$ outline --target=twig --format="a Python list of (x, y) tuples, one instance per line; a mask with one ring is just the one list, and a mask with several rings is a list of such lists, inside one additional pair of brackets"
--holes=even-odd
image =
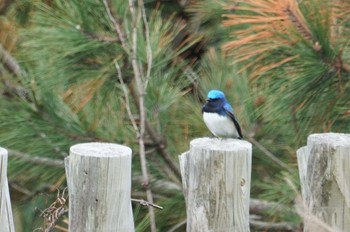
[(263, 200), (255, 199), (251, 198), (250, 201), (250, 213), (253, 214), (263, 214), (267, 211), (272, 211), (276, 213), (281, 212), (279, 213), (286, 212), (295, 212), (296, 214), (295, 210), (292, 209), (275, 202), (271, 202)]
[(16, 96), (20, 97), (20, 98), (29, 102), (33, 102), (32, 96), (30, 95), (30, 91), (27, 89), (21, 86), (15, 85), (11, 83), (7, 80), (2, 80), (2, 82), (7, 92), (11, 94), (11, 95), (13, 94)]
[(118, 36), (123, 48), (127, 51), (128, 51), (128, 45), (127, 47), (125, 36), (121, 26), (120, 23), (119, 23), (111, 10), (110, 5), (110, 0), (103, 0), (107, 13), (109, 17), (115, 28), (115, 30)]
[(130, 120), (132, 124), (136, 134), (137, 134), (137, 137), (139, 137), (139, 128), (138, 128), (135, 120), (132, 114), (130, 107), (130, 103), (126, 86), (124, 82), (122, 77), (122, 73), (120, 67), (117, 62), (116, 60), (115, 62), (115, 66), (117, 70), (118, 74), (119, 81), (120, 81), (123, 92), (124, 92), (125, 102), (126, 109)]
[(153, 59), (153, 55), (150, 40), (150, 34), (147, 19), (145, 11), (144, 4), (143, 0), (139, 0), (138, 3), (139, 7), (140, 5), (141, 7), (143, 22), (145, 28), (146, 44), (147, 62), (147, 70), (145, 79), (145, 83), (144, 88), (146, 89), (150, 77)]
[(292, 232), (298, 231), (298, 227), (292, 224), (285, 222), (280, 222), (276, 223), (259, 221), (251, 219), (249, 221), (251, 228), (257, 229), (258, 230), (278, 231), (294, 231)]
[[(152, 191), (163, 196), (167, 196), (171, 197), (178, 194), (182, 192), (182, 186), (172, 181), (160, 180), (159, 179), (157, 180), (152, 181), (151, 186)], [(132, 179), (132, 186), (139, 186), (141, 183), (142, 185), (142, 176), (134, 176)]]
[(65, 232), (69, 232), (70, 231), (66, 228), (58, 225), (55, 225), (55, 229), (61, 231)]
[[(166, 149), (166, 146), (159, 135), (155, 132), (148, 121), (146, 120), (145, 122), (146, 130), (151, 139), (153, 140), (159, 154), (174, 173), (178, 179), (179, 181), (181, 178), (181, 174), (179, 169), (176, 163), (175, 163)], [(138, 109), (139, 107), (139, 102), (136, 94), (132, 86), (130, 86), (130, 94), (132, 95), (135, 100), (135, 104)]]
[(9, 181), (9, 186), (13, 189), (26, 196), (27, 196), (31, 197), (35, 195), (35, 193), (24, 187), (18, 184), (13, 181)]
[(173, 232), (177, 231), (177, 230), (185, 225), (186, 225), (187, 221), (186, 219), (178, 223), (169, 229), (168, 232)]
[(292, 173), (293, 171), (291, 168), (282, 161), (279, 159), (273, 154), (268, 150), (265, 147), (252, 137), (249, 137), (247, 140), (251, 142), (259, 149), (269, 158), (277, 164), (285, 169), (289, 172)]
[(133, 199), (132, 197), (131, 201), (134, 202), (136, 202), (142, 205), (147, 206), (151, 206), (155, 208), (161, 209), (162, 211), (163, 207), (158, 205), (157, 205), (153, 203), (151, 203), (142, 199)]
[[(11, 56), (11, 54), (5, 50), (5, 49), (0, 43), (0, 61), (8, 71), (18, 77), (22, 74), (26, 74), (25, 73), (21, 68), (15, 58)], [(10, 92), (30, 102), (34, 101), (33, 100), (29, 90), (21, 86), (16, 86), (5, 80), (2, 80), (3, 83), (6, 89)]]
[[(132, 31), (132, 48), (130, 53), (126, 43), (124, 33), (121, 26), (117, 21), (111, 10), (110, 2), (106, 0), (103, 0), (108, 15), (115, 28), (115, 30), (120, 40), (121, 44), (124, 49), (128, 53), (134, 73), (134, 76), (138, 90), (137, 98), (139, 103), (138, 105), (138, 109), (140, 116), (140, 125), (138, 129), (138, 133), (140, 154), (141, 168), (143, 179), (143, 183), (146, 189), (147, 198), (148, 202), (153, 203), (152, 191), (149, 187), (149, 180), (146, 160), (144, 140), (146, 115), (145, 113), (144, 98), (144, 86), (142, 82), (141, 75), (139, 67), (137, 63), (136, 55), (137, 51), (137, 27), (140, 21), (141, 14), (140, 7), (137, 14), (134, 7), (133, 0), (129, 0), (129, 7), (131, 14), (133, 22)], [(150, 217), (151, 231), (156, 232), (155, 218), (154, 211), (152, 207), (148, 207)]]
[(21, 197), (19, 201), (21, 202), (25, 202), (35, 197), (39, 194), (40, 196), (44, 192), (50, 191), (50, 190), (52, 187), (52, 185), (46, 184), (43, 185), (33, 191), (31, 191), (13, 181), (9, 181), (9, 185), (11, 188), (12, 189), (16, 190), (17, 192), (24, 195), (25, 196)]
[(3, 48), (1, 44), (0, 45), (0, 59), (1, 61), (4, 65), (9, 71), (17, 76), (19, 76), (21, 73), (21, 69), (16, 60)]
[[(172, 160), (170, 154), (166, 150), (165, 145), (153, 130), (146, 118), (145, 121), (146, 131), (157, 146), (157, 150), (164, 160), (172, 170), (175, 174), (179, 181), (181, 178), (181, 174), (178, 167)], [(110, 1), (104, 0), (104, 4), (107, 12), (110, 19), (114, 25), (117, 33), (122, 45), (126, 51), (130, 51), (129, 50), (125, 41), (125, 37), (120, 24), (116, 21), (115, 17), (110, 9), (109, 2)], [(134, 101), (136, 106), (139, 111), (141, 117), (141, 110), (140, 112), (141, 107), (139, 99), (138, 94), (134, 93), (133, 89), (131, 86), (130, 91), (133, 96)], [(134, 68), (134, 64), (137, 66), (136, 56), (135, 58), (136, 54), (131, 54), (131, 60), (134, 60), (133, 69), (136, 71), (135, 76), (140, 76), (138, 67)], [(132, 16), (135, 17), (135, 11), (133, 3), (133, 0), (129, 0), (129, 8)], [(152, 54), (151, 51), (148, 55), (148, 62), (152, 62)], [(135, 22), (133, 26), (133, 30), (134, 28), (133, 34), (137, 33)], [(136, 42), (133, 37), (133, 49), (135, 49)], [(151, 69), (151, 65), (148, 65), (147, 73), (149, 73)], [(143, 85), (141, 93), (144, 93), (144, 87)], [(147, 45), (149, 50), (150, 46), (151, 45)], [(145, 23), (147, 25), (147, 19)], [(142, 7), (144, 5), (139, 5)], [(135, 77), (135, 81), (138, 82), (137, 81)], [(146, 37), (147, 40), (147, 34)], [(147, 27), (149, 26), (144, 26)]]
[[(141, 169), (143, 177), (144, 185), (146, 189), (147, 199), (149, 203), (153, 204), (153, 198), (151, 189), (149, 187), (149, 179), (146, 159), (145, 154), (145, 147), (144, 143), (145, 127), (146, 118), (144, 97), (145, 93), (144, 84), (141, 77), (140, 69), (138, 65), (136, 57), (137, 53), (137, 28), (139, 24), (142, 13), (141, 8), (145, 6), (139, 4), (137, 15), (136, 13), (134, 5), (132, 1), (133, 0), (129, 0), (129, 5), (131, 14), (133, 19), (132, 37), (131, 61), (134, 74), (135, 81), (137, 86), (138, 94), (137, 98), (139, 102), (140, 125), (139, 128), (139, 150), (140, 154)], [(149, 211), (151, 231), (156, 232), (157, 231), (156, 227), (155, 216), (153, 207), (148, 207)]]

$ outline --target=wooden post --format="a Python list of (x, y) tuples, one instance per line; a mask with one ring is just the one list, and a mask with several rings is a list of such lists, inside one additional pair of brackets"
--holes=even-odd
[(108, 231), (110, 232), (117, 231), (134, 232), (134, 226), (131, 202), (131, 156), (132, 152), (130, 148), (121, 145), (105, 143), (87, 143), (74, 145), (70, 149), (70, 155), (65, 162), (69, 196), (69, 231), (82, 232)]
[(14, 227), (13, 216), (12, 212), (11, 205), (9, 190), (7, 176), (7, 170), (8, 154), (7, 150), (0, 147), (0, 231), (3, 232), (13, 232), (15, 231)]
[(179, 157), (184, 193), (186, 201), (187, 215), (187, 232), (220, 232), (224, 231), (237, 232), (245, 232), (250, 231), (249, 226), (249, 208), (252, 154), (252, 145), (248, 142), (242, 140), (230, 139), (206, 138), (199, 138), (190, 142), (190, 151), (184, 153)]
[(298, 161), (302, 195), (306, 208), (304, 216), (304, 232), (323, 231), (350, 231), (350, 134), (324, 133), (326, 134), (313, 134), (308, 137), (307, 146), (300, 148), (297, 152), (297, 157)]

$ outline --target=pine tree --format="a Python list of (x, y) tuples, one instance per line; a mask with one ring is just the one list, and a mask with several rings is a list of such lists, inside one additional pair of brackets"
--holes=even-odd
[[(147, 217), (147, 211), (136, 206), (135, 218), (138, 231), (147, 231), (151, 223), (152, 230), (168, 228), (184, 218), (183, 203), (180, 185), (179, 172), (176, 161), (177, 156), (188, 141), (181, 139), (170, 130), (181, 134), (188, 132), (178, 125), (176, 118), (180, 114), (173, 110), (179, 107), (179, 101), (186, 93), (191, 81), (186, 73), (187, 62), (179, 55), (196, 40), (174, 46), (173, 41), (182, 30), (184, 26), (182, 22), (173, 17), (162, 18), (160, 12), (152, 11), (147, 16), (144, 7), (131, 6), (125, 1), (114, 2), (106, 1), (53, 1), (49, 3), (34, 3), (30, 25), (21, 30), (21, 41), (17, 58), (20, 62), (25, 74), (19, 76), (21, 85), (28, 91), (28, 98), (0, 101), (5, 110), (1, 112), (1, 143), (11, 151), (10, 179), (17, 181), (12, 186), (18, 186), (17, 190), (21, 195), (18, 200), (26, 203), (19, 207), (19, 211), (29, 210), (34, 212), (21, 215), (24, 226), (30, 230), (40, 226), (40, 210), (56, 196), (56, 188), (64, 188), (65, 183), (62, 159), (68, 155), (68, 148), (75, 143), (94, 141), (121, 143), (132, 147), (136, 154), (133, 158), (133, 196), (159, 202), (164, 206), (173, 205), (175, 201), (179, 208), (179, 214), (167, 214), (156, 220), (161, 223), (156, 223)], [(36, 194), (42, 192), (50, 193), (51, 197)], [(152, 191), (156, 191), (156, 195), (152, 196)]]
[(201, 107), (207, 91), (214, 88), (222, 89), (232, 101), (246, 138), (254, 144), (252, 197), (275, 201), (280, 205), (262, 213), (265, 221), (286, 221), (294, 230), (301, 220), (291, 208), (295, 197), (294, 186), (298, 185), (294, 151), (303, 144), (307, 135), (316, 132), (331, 131), (348, 132), (349, 116), (349, 10), (349, 2), (345, 0), (329, 1), (320, 0), (300, 1), (291, 0), (279, 1), (184, 1), (172, 2), (150, 1), (145, 4), (139, 0), (130, 6), (127, 0), (48, 1), (24, 1), (12, 4), (7, 10), (7, 19), (15, 24), (2, 19), (0, 36), (2, 49), (0, 116), (0, 145), (10, 150), (9, 176), (13, 202), (24, 232), (43, 227), (41, 213), (56, 199), (57, 189), (63, 190), (65, 186), (64, 160), (70, 146), (77, 143), (95, 141), (125, 144), (133, 149), (133, 197), (151, 200), (164, 207), (163, 211), (151, 211), (139, 205), (133, 205), (137, 231), (184, 229), (186, 214), (176, 156), (187, 149), (191, 138), (210, 135), (201, 119)]

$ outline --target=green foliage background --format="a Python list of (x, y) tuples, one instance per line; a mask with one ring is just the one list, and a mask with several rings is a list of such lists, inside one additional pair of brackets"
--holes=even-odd
[[(304, 39), (302, 31), (297, 29), (280, 33), (267, 42), (254, 41), (240, 43), (242, 29), (246, 29), (252, 34), (259, 32), (249, 29), (254, 23), (243, 23), (232, 26), (222, 25), (227, 15), (246, 16), (269, 16), (258, 11), (240, 10), (234, 6), (254, 6), (250, 1), (234, 3), (226, 0), (214, 1), (205, 0), (188, 3), (161, 1), (148, 1), (145, 5), (148, 20), (149, 38), (145, 32), (144, 22), (138, 26), (138, 41), (137, 60), (146, 73), (149, 62), (147, 54), (148, 38), (152, 56), (151, 71), (147, 83), (145, 99), (147, 119), (159, 138), (158, 142), (146, 135), (147, 164), (150, 171), (151, 185), (156, 203), (163, 206), (164, 210), (156, 211), (157, 231), (167, 231), (185, 220), (185, 208), (180, 179), (164, 159), (157, 147), (161, 143), (173, 161), (177, 164), (177, 156), (188, 149), (191, 139), (210, 135), (201, 119), (201, 107), (205, 100), (206, 92), (211, 89), (222, 89), (232, 104), (243, 129), (245, 139), (254, 143), (252, 183), (252, 197), (276, 202), (289, 210), (278, 214), (273, 211), (264, 213), (263, 220), (271, 222), (286, 221), (298, 227), (300, 220), (293, 208), (293, 203), (296, 193), (286, 179), (298, 186), (298, 173), (296, 163), (295, 151), (306, 142), (307, 136), (311, 133), (334, 131), (348, 133), (350, 120), (350, 70), (346, 65), (350, 64), (349, 32), (350, 18), (346, 17), (347, 1), (338, 1), (339, 7), (322, 8), (324, 1), (301, 1), (300, 8), (311, 35), (311, 39)], [(17, 231), (32, 231), (43, 226), (43, 219), (39, 214), (56, 199), (57, 190), (66, 187), (63, 160), (68, 154), (70, 145), (84, 142), (97, 141), (124, 144), (133, 149), (133, 179), (132, 194), (134, 198), (145, 198), (139, 162), (137, 137), (127, 111), (129, 106), (134, 118), (138, 123), (138, 114), (133, 93), (135, 86), (134, 75), (128, 51), (122, 46), (102, 1), (92, 0), (80, 1), (39, 0), (35, 1), (14, 1), (0, 18), (2, 30), (0, 36), (2, 46), (11, 54), (21, 67), (21, 74), (16, 74), (3, 63), (0, 67), (1, 80), (0, 117), (0, 145), (10, 150), (9, 177), (13, 206), (15, 210)], [(129, 9), (128, 1), (115, 0), (110, 3), (112, 11), (118, 18), (126, 37), (126, 46), (131, 47), (132, 18)], [(267, 54), (262, 60), (252, 56), (247, 59), (239, 60), (240, 55), (223, 48), (231, 41), (237, 41), (239, 52), (244, 55), (262, 46), (267, 47)], [(149, 231), (148, 209), (134, 204), (136, 231)], [(320, 17), (325, 12), (330, 13), (344, 10), (344, 17), (327, 17), (340, 26), (335, 29), (331, 27), (332, 23)], [(265, 147), (282, 162), (284, 166), (272, 161), (261, 147)], [(298, 57), (289, 62), (273, 65), (288, 57)], [(130, 102), (128, 106), (123, 90), (126, 86)], [(274, 50), (273, 44), (282, 41), (288, 41)], [(46, 162), (35, 162), (34, 157), (47, 158)], [(263, 72), (261, 67), (275, 67)], [(333, 38), (330, 30), (338, 30)], [(322, 50), (315, 49), (316, 41)], [(183, 225), (176, 231), (185, 231)], [(117, 66), (122, 71), (119, 77)], [(120, 82), (120, 76), (125, 84)]]

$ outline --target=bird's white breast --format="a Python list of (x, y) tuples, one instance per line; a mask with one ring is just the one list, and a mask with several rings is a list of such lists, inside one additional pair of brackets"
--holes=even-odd
[(231, 118), (220, 115), (216, 113), (203, 112), (203, 118), (205, 123), (208, 128), (215, 136), (220, 137), (239, 137), (238, 133), (234, 124)]

